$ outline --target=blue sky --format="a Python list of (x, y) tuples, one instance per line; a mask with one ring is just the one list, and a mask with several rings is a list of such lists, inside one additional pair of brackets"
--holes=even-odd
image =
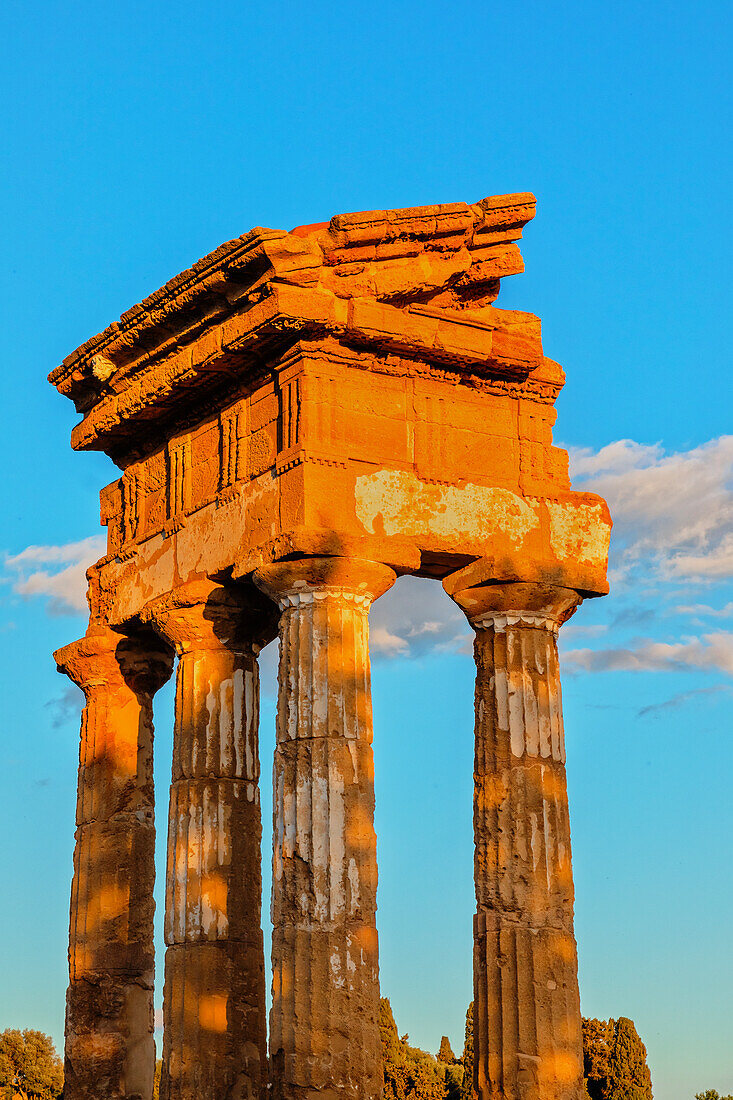
[[(6, 900), (0, 915), (0, 1026), (41, 1027), (61, 1042), (78, 721), (76, 698), (54, 671), (51, 650), (83, 633), (79, 579), (97, 547), (99, 489), (116, 475), (105, 456), (72, 454), (68, 440), (75, 413), (44, 380), (63, 356), (195, 259), (256, 224), (287, 228), (345, 211), (477, 199), (487, 194), (531, 190), (538, 196), (537, 218), (524, 233), (525, 274), (505, 281), (497, 304), (540, 314), (546, 353), (562, 363), (569, 379), (558, 403), (557, 441), (571, 450), (576, 482), (607, 495), (616, 521), (610, 597), (584, 606), (563, 634), (564, 685), (583, 1011), (594, 1016), (631, 1015), (647, 1045), (658, 1100), (688, 1100), (703, 1087), (733, 1092), (731, 909), (731, 710), (733, 678), (733, 453), (729, 364), (731, 116), (726, 67), (730, 51), (730, 14), (723, 3), (420, 3), (120, 4), (31, 2), (6, 8), (0, 54), (4, 367), (1, 504), (0, 664), (4, 675), (4, 728), (0, 743), (0, 873)], [(444, 1032), (458, 1049), (470, 993), (472, 672), (464, 627), (438, 586), (404, 580), (374, 608), (374, 694), (380, 872), (379, 915), (383, 991), (392, 998), (400, 1029), (434, 1052)], [(157, 697), (159, 822), (165, 814), (173, 702), (169, 687)], [(262, 772), (272, 751), (274, 655), (263, 659)]]

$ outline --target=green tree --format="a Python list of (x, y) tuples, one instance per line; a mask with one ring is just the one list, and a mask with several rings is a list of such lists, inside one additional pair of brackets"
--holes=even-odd
[(591, 1100), (652, 1100), (651, 1078), (646, 1059), (646, 1049), (630, 1019), (621, 1017), (617, 1020), (602, 1021), (594, 1019), (583, 1019), (583, 1039), (584, 1073), (586, 1087)]
[(63, 1088), (63, 1064), (56, 1052), (50, 1037), (39, 1031), (8, 1029), (0, 1034), (0, 1088), (4, 1097), (12, 1098), (19, 1096), (26, 1100), (57, 1100), (61, 1095)]
[(457, 1061), (451, 1065), (445, 1064), (444, 1069), (444, 1076), (446, 1096), (447, 1100), (462, 1100), (463, 1093), (464, 1070), (461, 1061)]
[(463, 1083), (464, 1073), (462, 1059), (457, 1059), (453, 1051), (448, 1036), (442, 1036), (437, 1061), (443, 1075), (447, 1100), (462, 1100), (463, 1092)]
[(379, 1026), (383, 1059), (385, 1063), (389, 1062), (395, 1064), (401, 1060), (401, 1044), (389, 998), (380, 998), (380, 1013)]
[(587, 1091), (591, 1100), (607, 1100), (610, 1069), (610, 1054), (612, 1042), (612, 1021), (603, 1021), (593, 1018), (582, 1018), (582, 1034), (584, 1069), (584, 1077)]
[(441, 1066), (431, 1054), (409, 1045), (408, 1036), (399, 1036), (389, 1000), (383, 997), (380, 1002), (380, 1025), (384, 1070), (384, 1100), (446, 1100), (446, 1088)]
[(616, 1021), (614, 1040), (610, 1061), (612, 1086), (609, 1095), (609, 1100), (652, 1100), (652, 1091), (651, 1076), (647, 1064), (647, 1051), (636, 1030), (634, 1023), (630, 1019), (622, 1017)]
[(695, 1100), (733, 1100), (733, 1096), (729, 1094), (723, 1097), (720, 1097), (716, 1089), (709, 1089), (695, 1095)]
[(456, 1058), (454, 1054), (448, 1036), (442, 1036), (439, 1050), (437, 1056), (437, 1061), (444, 1063), (451, 1064), (456, 1062)]
[(474, 1038), (473, 1021), (474, 1001), (468, 1005), (466, 1016), (464, 1048), (462, 1061), (464, 1071), (462, 1085), (462, 1100), (473, 1100), (475, 1094), (473, 1086), (474, 1070)]

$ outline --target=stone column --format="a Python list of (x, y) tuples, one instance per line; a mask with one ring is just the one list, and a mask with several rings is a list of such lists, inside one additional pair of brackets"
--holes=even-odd
[(160, 1100), (221, 1100), (225, 1097), (260, 1100), (267, 1079), (264, 962), (261, 922), (261, 823), (259, 785), (258, 712), (259, 688), (256, 639), (260, 625), (238, 592), (203, 582), (175, 592), (150, 606), (146, 613), (157, 630), (175, 646), (178, 658), (172, 777), (169, 818), (165, 937), (166, 942), (163, 1063)]
[(173, 655), (155, 638), (135, 641), (103, 628), (55, 652), (56, 664), (85, 692), (86, 704), (82, 713), (76, 821), (77, 825), (70, 913), (69, 986), (67, 994), (64, 1097), (68, 1100), (152, 1100), (155, 1055), (153, 1032), (155, 831), (154, 812), (152, 695), (170, 675)]
[(583, 1097), (581, 1023), (573, 917), (573, 888), (560, 678), (556, 640), (559, 625), (573, 613), (581, 599), (573, 590), (536, 584), (508, 583), (456, 590), (454, 577), (444, 587), (467, 613), (476, 633), (474, 809), (476, 914), (474, 928), (474, 1085), (480, 1100), (579, 1100)]
[(254, 580), (280, 604), (280, 658), (277, 739), (274, 766), (273, 883), (273, 999), (270, 1020), (271, 1070), (274, 1100), (372, 1100), (382, 1095), (376, 907), (377, 876), (368, 619), (370, 604), (394, 584), (395, 572), (382, 564), (346, 558), (309, 558), (264, 566)]

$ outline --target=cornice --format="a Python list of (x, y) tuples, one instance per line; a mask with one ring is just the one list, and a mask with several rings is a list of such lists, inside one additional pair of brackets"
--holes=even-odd
[[(534, 216), (534, 196), (520, 194), (488, 198), (471, 206), (465, 203), (337, 215), (328, 224), (297, 229), (289, 233), (259, 227), (221, 246), (123, 314), (120, 320), (77, 348), (48, 378), (82, 410), (87, 411), (126, 384), (126, 376), (195, 342), (209, 328), (251, 312), (275, 285), (319, 291), (331, 299), (373, 298), (375, 302), (424, 303), (442, 296), (441, 306), (468, 307), (495, 299), (499, 278), (524, 269), (516, 244), (526, 223)], [(323, 319), (309, 315), (291, 318), (285, 311), (279, 326), (300, 329)]]

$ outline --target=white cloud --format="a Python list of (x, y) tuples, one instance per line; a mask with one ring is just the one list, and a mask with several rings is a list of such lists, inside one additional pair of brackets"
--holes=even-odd
[(371, 615), (370, 637), (371, 649), (375, 656), (386, 658), (403, 657), (416, 657), (432, 652), (457, 651), (473, 633), (464, 615), (445, 593), (439, 580), (410, 577), (404, 577), (389, 591), (375, 603)]
[(608, 632), (608, 624), (590, 624), (586, 625), (581, 622), (572, 622), (562, 628), (562, 637), (565, 642), (572, 638), (583, 637), (594, 637)]
[(673, 611), (679, 614), (683, 614), (706, 617), (725, 618), (733, 617), (733, 601), (719, 608), (716, 608), (706, 604), (683, 605), (675, 607)]
[(5, 568), (15, 593), (28, 597), (45, 597), (49, 600), (47, 606), (50, 614), (78, 613), (87, 611), (86, 592), (86, 569), (106, 552), (106, 540), (104, 536), (92, 536), (80, 541), (61, 545), (31, 546), (17, 554), (5, 557)]
[(98, 535), (88, 537), (80, 541), (59, 545), (31, 545), (16, 555), (7, 556), (5, 560), (7, 566), (16, 568), (25, 567), (30, 564), (59, 564), (74, 563), (96, 552), (98, 558), (103, 553), (106, 545), (104, 536)]
[(597, 492), (608, 500), (615, 526), (613, 544), (615, 573), (625, 577), (638, 568), (650, 567), (660, 579), (687, 582), (713, 581), (733, 576), (733, 436), (723, 436), (690, 450), (666, 454), (660, 444), (644, 445), (627, 439), (614, 442), (595, 452), (588, 449), (571, 450), (571, 470), (577, 487)]
[(372, 653), (388, 657), (398, 656), (409, 652), (409, 643), (403, 638), (391, 632), (384, 626), (377, 625), (370, 628), (370, 648)]
[(563, 654), (563, 663), (565, 667), (593, 672), (614, 671), (680, 671), (686, 668), (696, 668), (723, 672), (733, 675), (733, 632), (717, 632), (679, 642), (669, 643), (646, 640), (633, 647), (622, 647), (594, 650), (587, 648), (571, 650)]
[(573, 478), (584, 478), (605, 473), (619, 474), (658, 461), (663, 455), (663, 449), (660, 444), (646, 445), (637, 443), (633, 440), (623, 439), (606, 445), (596, 452), (589, 448), (569, 448)]

